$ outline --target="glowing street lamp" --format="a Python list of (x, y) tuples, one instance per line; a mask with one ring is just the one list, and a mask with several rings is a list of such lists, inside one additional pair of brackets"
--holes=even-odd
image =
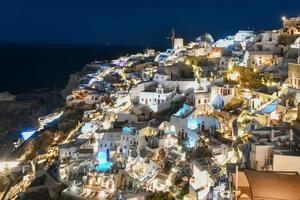
[(287, 20), (286, 19), (285, 15), (284, 17), (283, 15), (281, 19), (283, 20), (281, 21), (283, 21)]

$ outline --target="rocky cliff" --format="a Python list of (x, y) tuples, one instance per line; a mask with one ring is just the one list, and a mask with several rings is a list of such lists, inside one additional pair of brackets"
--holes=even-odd
[(17, 95), (15, 99), (11, 101), (0, 101), (0, 139), (7, 137), (8, 133), (18, 132), (23, 129), (29, 128), (33, 128), (37, 126), (38, 118), (42, 116), (46, 115), (52, 112), (59, 107), (63, 107), (64, 101), (59, 91), (55, 90), (37, 90), (29, 94)]

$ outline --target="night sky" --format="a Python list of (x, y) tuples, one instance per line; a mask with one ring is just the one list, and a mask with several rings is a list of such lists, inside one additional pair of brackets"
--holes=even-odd
[(190, 40), (205, 32), (209, 32), (216, 38), (224, 37), (228, 34), (232, 34), (239, 29), (253, 29), (257, 30), (279, 28), (281, 16), (300, 16), (300, 0), (209, 0), (205, 1), (201, 0), (113, 0), (106, 1), (102, 0), (10, 0), (0, 0), (0, 42), (11, 43), (39, 43), (46, 44), (50, 43), (59, 44), (88, 44), (99, 45), (109, 42), (114, 45), (139, 46), (144, 46), (148, 45), (153, 46), (165, 45), (167, 42), (165, 38), (170, 34), (170, 30), (174, 27), (178, 35)]

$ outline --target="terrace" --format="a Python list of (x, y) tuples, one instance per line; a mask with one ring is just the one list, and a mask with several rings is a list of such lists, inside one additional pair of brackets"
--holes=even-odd
[[(144, 92), (156, 92), (156, 90), (159, 86), (159, 84), (153, 84), (151, 85), (150, 85), (146, 87), (145, 88)], [(166, 86), (162, 86), (164, 90), (164, 93), (170, 93), (174, 91), (174, 89), (172, 88), (170, 88)]]
[(276, 99), (274, 100), (268, 104), (266, 105), (257, 112), (260, 114), (269, 114), (273, 112), (273, 110), (274, 112), (276, 108), (279, 103), (279, 99)]

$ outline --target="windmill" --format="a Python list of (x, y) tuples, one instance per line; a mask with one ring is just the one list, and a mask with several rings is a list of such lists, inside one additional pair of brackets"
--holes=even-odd
[(174, 46), (175, 34), (175, 30), (173, 27), (171, 34), (171, 36), (166, 38), (167, 40), (171, 40), (172, 44), (172, 49)]

